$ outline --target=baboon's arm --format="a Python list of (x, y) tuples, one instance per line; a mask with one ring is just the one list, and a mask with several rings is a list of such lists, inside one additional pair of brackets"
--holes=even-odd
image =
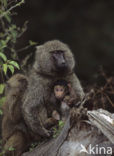
[[(23, 104), (22, 110), (23, 112), (24, 119), (29, 128), (35, 133), (41, 136), (49, 136), (49, 134), (48, 130), (45, 129), (43, 124), (43, 120), (45, 121), (47, 118), (47, 114), (46, 109), (44, 105), (43, 90), (44, 89), (39, 86), (33, 89), (31, 88), (30, 92), (29, 90)], [(40, 90), (37, 89), (40, 88)]]
[(79, 80), (77, 76), (75, 75), (77, 74), (73, 74), (67, 77), (67, 81), (70, 82), (72, 87), (76, 94), (79, 98), (79, 100), (82, 100), (84, 96), (84, 92)]

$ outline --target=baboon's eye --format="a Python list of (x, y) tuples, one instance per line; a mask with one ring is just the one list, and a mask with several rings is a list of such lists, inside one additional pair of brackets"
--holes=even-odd
[(57, 66), (61, 66), (65, 64), (65, 62), (64, 53), (61, 51), (54, 51), (52, 54), (52, 56)]
[(61, 92), (63, 92), (63, 89), (60, 89)]
[(50, 51), (50, 53), (58, 54), (63, 53), (65, 52), (61, 50), (53, 50), (55, 51)]

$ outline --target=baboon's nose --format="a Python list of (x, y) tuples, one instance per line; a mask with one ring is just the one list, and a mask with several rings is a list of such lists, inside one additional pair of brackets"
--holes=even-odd
[(62, 68), (67, 68), (67, 65), (65, 61), (61, 63), (63, 64), (62, 65), (61, 64)]

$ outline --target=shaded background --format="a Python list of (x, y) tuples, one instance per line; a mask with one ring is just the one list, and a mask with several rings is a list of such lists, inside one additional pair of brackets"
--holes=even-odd
[[(17, 48), (22, 47), (28, 43), (28, 40), (32, 40), (38, 42), (38, 44), (42, 44), (46, 41), (53, 39), (58, 39), (68, 44), (72, 50), (75, 56), (77, 63), (76, 68), (76, 72), (81, 79), (86, 80), (92, 81), (95, 77), (100, 65), (103, 65), (108, 72), (112, 73), (114, 64), (114, 0), (26, 0), (26, 3), (21, 7), (17, 9), (18, 15), (14, 19), (18, 26), (22, 26), (25, 20), (28, 20), (28, 29), (26, 33), (20, 38), (18, 43)], [(34, 48), (29, 50), (18, 53), (21, 60), (29, 53), (34, 52)]]

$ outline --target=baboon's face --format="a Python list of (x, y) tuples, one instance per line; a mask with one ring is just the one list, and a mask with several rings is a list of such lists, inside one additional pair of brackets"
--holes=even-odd
[(22, 93), (24, 92), (26, 87), (27, 87), (27, 80), (23, 75), (17, 74), (15, 75), (11, 78), (10, 78), (6, 84), (5, 94), (8, 94), (10, 91), (10, 94), (16, 95), (20, 94), (24, 94)]
[(67, 66), (68, 68), (67, 61), (65, 59), (65, 58), (64, 54), (65, 56), (64, 51), (60, 50), (56, 50), (49, 53), (51, 53), (52, 60), (55, 67), (55, 69), (56, 71), (61, 72), (67, 71)]
[(63, 75), (66, 74), (66, 75), (74, 70), (75, 62), (74, 57), (71, 51), (67, 45), (57, 40), (53, 40), (53, 41), (46, 42), (46, 43), (42, 45), (37, 47), (35, 59), (34, 68), (37, 72), (44, 73), (48, 75), (54, 75), (52, 76), (63, 74)]

